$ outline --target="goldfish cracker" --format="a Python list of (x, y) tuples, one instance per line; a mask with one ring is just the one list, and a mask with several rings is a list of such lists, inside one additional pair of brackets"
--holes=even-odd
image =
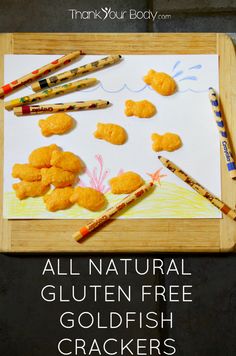
[(43, 199), (46, 206), (47, 210), (53, 212), (66, 209), (72, 206), (72, 203), (70, 202), (70, 198), (73, 193), (74, 189), (71, 187), (66, 187), (64, 188), (57, 188), (55, 189), (50, 193), (44, 196)]
[(147, 100), (138, 101), (136, 102), (131, 100), (127, 100), (125, 103), (125, 114), (128, 116), (135, 116), (141, 118), (149, 118), (153, 116), (156, 112), (156, 108), (152, 103)]
[(42, 179), (42, 183), (46, 185), (52, 184), (57, 188), (62, 188), (64, 187), (73, 185), (77, 176), (73, 173), (68, 171), (65, 171), (60, 168), (54, 167), (50, 167), (52, 168), (45, 168), (41, 169)]
[(182, 146), (182, 142), (180, 136), (176, 135), (178, 134), (170, 133), (169, 132), (162, 135), (158, 135), (160, 134), (154, 133), (152, 134), (151, 138), (153, 141), (152, 147), (154, 151), (158, 152), (161, 151), (170, 151), (168, 152), (174, 151), (178, 149)]
[(91, 211), (98, 211), (102, 209), (106, 204), (106, 200), (104, 194), (92, 188), (86, 187), (76, 187), (70, 199), (71, 203), (78, 203), (78, 205), (82, 207)]
[(37, 197), (42, 196), (48, 192), (49, 186), (44, 184), (40, 181), (31, 182), (21, 181), (21, 182), (13, 184), (13, 186), (12, 186), (16, 193), (17, 198), (21, 200), (26, 198), (29, 197)]
[(51, 165), (61, 169), (75, 173), (77, 173), (81, 171), (83, 167), (83, 164), (79, 157), (78, 157), (74, 154), (70, 152), (54, 151), (52, 153), (50, 164), (51, 162)]
[(36, 168), (29, 164), (16, 164), (13, 166), (12, 173), (12, 177), (14, 178), (18, 178), (20, 179), (28, 182), (39, 181), (41, 180), (41, 174), (40, 169)]
[(56, 150), (60, 150), (60, 148), (55, 144), (51, 144), (50, 146), (46, 146), (38, 148), (32, 151), (29, 157), (29, 162), (33, 167), (38, 168), (47, 168), (51, 166), (50, 160), (51, 161), (52, 152)]
[(109, 183), (111, 187), (111, 192), (114, 194), (128, 194), (134, 191), (140, 187), (144, 184), (142, 177), (138, 174), (134, 172), (130, 171), (121, 174), (114, 178), (110, 179)]
[(168, 96), (174, 94), (176, 90), (176, 83), (174, 79), (169, 75), (165, 73), (161, 72), (155, 72), (157, 71), (151, 69), (148, 73), (144, 78), (144, 82), (152, 87), (155, 91), (164, 96)]
[(106, 141), (115, 145), (121, 145), (125, 143), (127, 139), (127, 134), (124, 128), (118, 125), (114, 124), (108, 124), (98, 123), (96, 132), (94, 132), (94, 137), (100, 139), (102, 139)]
[(71, 130), (74, 125), (74, 121), (72, 117), (69, 115), (65, 113), (56, 113), (44, 119), (39, 120), (38, 124), (41, 129), (42, 136), (43, 135), (47, 137), (53, 135), (61, 135), (66, 133)]

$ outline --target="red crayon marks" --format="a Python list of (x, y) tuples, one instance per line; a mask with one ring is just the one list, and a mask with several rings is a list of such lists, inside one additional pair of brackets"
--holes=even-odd
[(35, 70), (31, 73), (34, 74), (38, 74), (39, 72), (38, 68), (37, 70)]
[(22, 114), (25, 115), (30, 114), (30, 106), (22, 106)]
[(222, 212), (227, 215), (229, 213), (230, 209), (227, 205), (224, 205), (221, 209)]
[(8, 94), (9, 93), (13, 90), (12, 87), (8, 84), (2, 87), (2, 88), (4, 92), (4, 94)]
[(58, 60), (55, 60), (50, 63), (52, 64), (57, 64), (58, 62)]
[(137, 198), (144, 194), (145, 190), (142, 190), (138, 191), (135, 195)]
[(87, 235), (89, 232), (88, 228), (85, 226), (81, 228), (80, 231), (81, 236), (83, 236), (83, 237)]
[(44, 71), (43, 75), (46, 75), (51, 72), (51, 69), (47, 69), (49, 70)]
[(14, 80), (16, 81), (12, 81), (11, 84), (14, 85), (18, 84), (18, 80)]
[(116, 210), (117, 212), (123, 209), (126, 205), (125, 203), (122, 203), (116, 207)]
[(69, 64), (71, 61), (72, 60), (67, 59), (69, 60), (67, 60), (63, 62), (65, 66), (66, 65)]

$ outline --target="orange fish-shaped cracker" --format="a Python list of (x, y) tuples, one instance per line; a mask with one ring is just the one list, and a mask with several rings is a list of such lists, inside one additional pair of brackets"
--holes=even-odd
[(71, 203), (76, 203), (80, 206), (86, 209), (93, 211), (98, 211), (104, 208), (106, 204), (106, 200), (104, 194), (92, 188), (86, 187), (76, 187), (70, 199)]
[(152, 87), (155, 91), (164, 96), (168, 96), (174, 94), (176, 90), (176, 83), (174, 79), (169, 75), (165, 73), (161, 72), (157, 72), (154, 70), (152, 68), (144, 78), (144, 82)]
[(73, 173), (68, 171), (65, 171), (60, 168), (54, 167), (50, 167), (52, 168), (45, 168), (41, 169), (42, 179), (42, 183), (46, 185), (50, 185), (51, 184), (55, 186), (57, 188), (62, 188), (64, 187), (73, 185), (77, 176)]
[(110, 179), (109, 183), (111, 187), (111, 192), (114, 194), (128, 194), (134, 191), (140, 187), (144, 184), (142, 177), (138, 174), (134, 172), (130, 171), (121, 174), (114, 178)]
[(162, 135), (158, 135), (160, 134), (154, 133), (152, 134), (151, 138), (153, 142), (152, 146), (153, 150), (157, 152), (164, 151), (170, 151), (168, 152), (174, 151), (178, 149), (182, 146), (182, 142), (180, 136), (176, 135), (178, 134), (170, 133), (169, 132)]
[(51, 161), (52, 152), (56, 150), (60, 150), (60, 148), (55, 144), (51, 144), (51, 145), (38, 148), (32, 151), (29, 157), (29, 162), (33, 167), (40, 168), (47, 168), (51, 166), (50, 160)]
[(12, 177), (14, 178), (18, 178), (20, 179), (28, 182), (39, 181), (41, 180), (41, 174), (40, 169), (36, 168), (29, 164), (16, 164), (13, 166), (12, 173)]
[(99, 123), (97, 125), (97, 129), (94, 133), (94, 137), (100, 139), (102, 139), (110, 143), (117, 145), (121, 145), (125, 143), (127, 139), (127, 134), (124, 128), (119, 125), (107, 123), (109, 124)]
[(13, 186), (12, 186), (16, 193), (17, 198), (21, 200), (26, 198), (29, 197), (35, 197), (42, 196), (48, 192), (49, 186), (44, 184), (40, 181), (31, 182), (21, 181), (21, 182), (13, 184)]
[(147, 100), (138, 101), (136, 102), (132, 100), (127, 100), (125, 103), (125, 114), (128, 116), (135, 116), (141, 118), (149, 118), (153, 116), (156, 112), (156, 108), (152, 103)]
[(74, 119), (69, 115), (65, 113), (57, 113), (47, 117), (49, 118), (39, 120), (39, 126), (41, 129), (42, 136), (43, 135), (47, 137), (53, 135), (61, 135), (71, 130), (74, 125)]
[(51, 165), (61, 169), (75, 173), (76, 173), (80, 172), (83, 168), (83, 164), (79, 157), (74, 154), (71, 152), (53, 151), (51, 158), (51, 162), (50, 160)]
[(50, 193), (44, 196), (43, 199), (46, 206), (47, 210), (53, 212), (66, 209), (72, 206), (72, 204), (70, 200), (70, 198), (73, 193), (74, 189), (71, 187), (66, 187), (64, 188), (57, 188), (55, 189)]

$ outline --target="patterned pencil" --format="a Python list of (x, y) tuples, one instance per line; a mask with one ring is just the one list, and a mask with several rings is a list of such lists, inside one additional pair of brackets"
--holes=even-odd
[(113, 207), (110, 208), (106, 211), (83, 227), (77, 232), (72, 235), (77, 242), (86, 236), (91, 232), (107, 221), (118, 212), (122, 211), (122, 210), (142, 196), (147, 192), (153, 187), (154, 183), (155, 182), (151, 181), (147, 183), (146, 183), (135, 191), (126, 197)]
[(88, 78), (81, 80), (62, 85), (51, 89), (46, 89), (40, 92), (32, 94), (33, 95), (25, 96), (20, 98), (14, 99), (5, 103), (5, 109), (10, 110), (16, 107), (25, 105), (38, 102), (42, 100), (45, 100), (56, 96), (63, 95), (69, 93), (73, 91), (79, 90), (95, 84), (97, 83), (97, 79), (95, 78)]
[(219, 104), (215, 90), (213, 88), (209, 88), (209, 97), (212, 107), (217, 125), (219, 131), (220, 137), (221, 145), (224, 155), (227, 167), (227, 169), (231, 178), (234, 179), (236, 178), (236, 167), (232, 152), (231, 146), (228, 138), (228, 134), (226, 130), (225, 124), (220, 110)]
[(75, 78), (82, 75), (98, 70), (110, 65), (114, 64), (121, 60), (121, 56), (119, 55), (113, 55), (104, 58), (84, 65), (80, 67), (76, 68), (70, 70), (50, 77), (39, 81), (34, 83), (32, 86), (32, 90), (37, 91), (54, 86), (62, 82), (74, 79)]
[(0, 97), (4, 97), (4, 96), (25, 85), (31, 83), (36, 80), (43, 76), (46, 76), (51, 72), (57, 69), (62, 66), (64, 66), (70, 63), (71, 63), (71, 61), (75, 59), (83, 53), (82, 51), (75, 51), (56, 60), (55, 60), (48, 64), (40, 68), (35, 70), (28, 74), (23, 76), (20, 78), (15, 80), (10, 83), (5, 85), (0, 88)]
[(161, 156), (158, 156), (159, 159), (166, 168), (167, 168), (183, 181), (193, 188), (193, 189), (205, 198), (213, 205), (217, 208), (223, 213), (228, 216), (232, 219), (236, 221), (236, 211), (233, 210), (227, 205), (214, 195), (207, 190), (194, 179), (191, 177), (180, 168), (172, 162), (169, 160)]
[(90, 101), (82, 101), (65, 103), (61, 103), (45, 105), (37, 105), (16, 107), (13, 109), (16, 116), (34, 115), (48, 113), (55, 113), (59, 112), (76, 111), (94, 109), (98, 109), (107, 107), (110, 103), (109, 101), (103, 100), (94, 100)]

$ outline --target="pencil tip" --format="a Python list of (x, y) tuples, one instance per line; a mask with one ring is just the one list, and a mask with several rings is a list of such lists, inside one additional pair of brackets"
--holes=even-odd
[(158, 159), (161, 159), (162, 156), (161, 157), (159, 154)]
[(121, 54), (120, 56), (119, 54), (119, 58), (122, 58)]
[(211, 87), (207, 88), (210, 90), (213, 90), (213, 88)]
[(107, 101), (107, 105), (111, 104), (109, 103), (111, 102)]

